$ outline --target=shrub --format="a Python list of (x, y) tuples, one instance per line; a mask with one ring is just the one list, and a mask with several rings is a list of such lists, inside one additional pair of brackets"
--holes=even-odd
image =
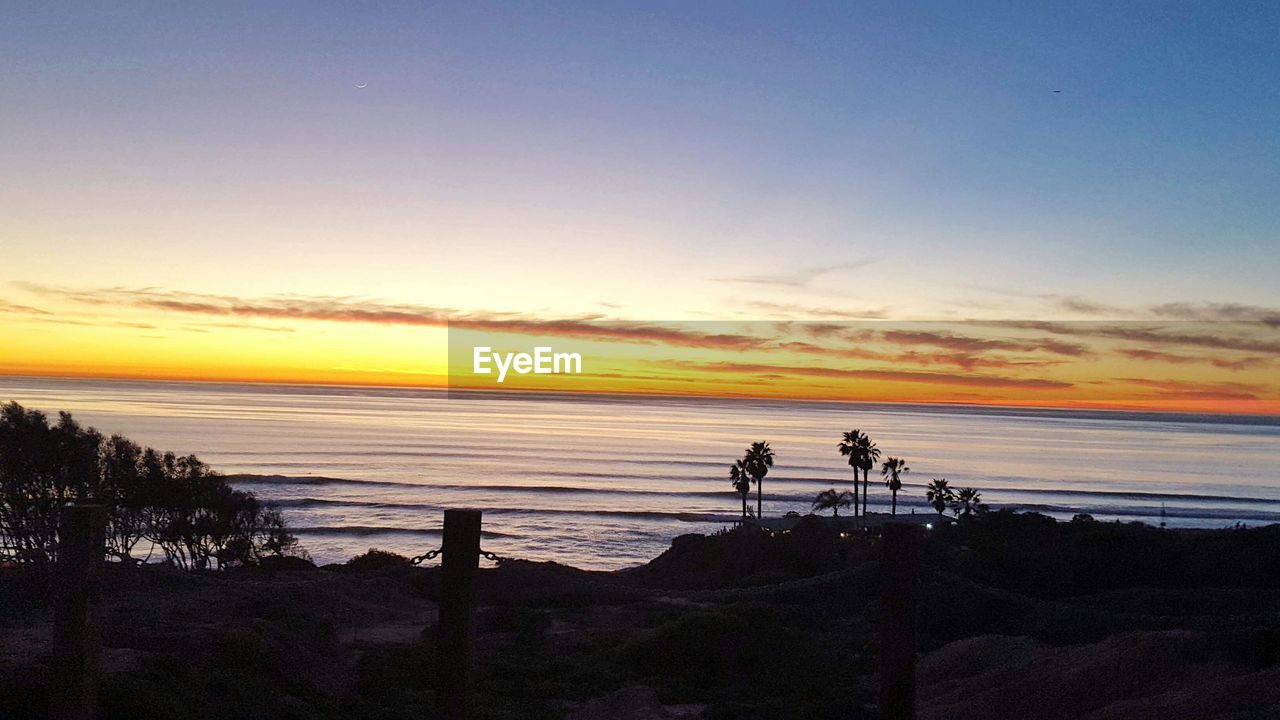
[(371, 547), (367, 552), (349, 559), (345, 565), (350, 569), (360, 571), (377, 571), (389, 568), (409, 567), (411, 563), (409, 558), (398, 554)]
[(260, 502), (252, 493), (235, 489), (194, 456), (181, 457), (144, 448), (121, 436), (105, 437), (92, 428), (83, 428), (66, 412), (52, 425), (44, 414), (11, 402), (0, 407), (0, 561), (30, 565), (42, 570), (56, 561), (59, 514), (68, 502), (94, 502), (108, 505), (107, 554), (131, 562), (136, 548), (160, 549), (171, 562), (186, 569), (206, 569), (253, 562), (265, 556), (297, 552), (297, 539), (289, 534), (279, 511)]

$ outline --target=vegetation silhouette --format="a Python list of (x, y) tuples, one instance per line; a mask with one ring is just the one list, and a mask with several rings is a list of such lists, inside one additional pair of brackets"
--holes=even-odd
[(910, 469), (906, 465), (906, 461), (899, 458), (891, 457), (882, 464), (882, 475), (885, 479), (885, 483), (892, 495), (891, 514), (896, 516), (896, 503), (897, 495), (902, 486), (901, 479), (901, 475), (907, 473)]
[(961, 488), (957, 493), (951, 505), (958, 517), (966, 517), (971, 516), (985, 509), (985, 505), (981, 503), (981, 497), (979, 491), (971, 487)]
[[(210, 569), (255, 562), (263, 557), (298, 552), (299, 548), (278, 511), (249, 492), (235, 489), (194, 456), (179, 456), (142, 447), (117, 434), (107, 438), (92, 428), (84, 428), (64, 411), (52, 425), (44, 414), (11, 402), (0, 407), (0, 561), (29, 566), (44, 574), (57, 559), (60, 509), (69, 502), (96, 502), (109, 506), (105, 553), (126, 562), (142, 562), (158, 549), (173, 564), (186, 569)], [(148, 556), (137, 559), (133, 553), (147, 547)]]
[[(838, 517), (840, 508), (852, 508), (854, 518), (866, 519), (869, 488), (867, 477), (869, 471), (881, 456), (881, 451), (865, 432), (855, 429), (842, 432), (837, 448), (854, 472), (853, 492), (833, 488), (819, 492), (811, 504), (811, 511), (833, 510), (833, 517)], [(730, 466), (729, 477), (732, 487), (741, 496), (743, 521), (753, 514), (747, 504), (747, 496), (753, 483), (757, 489), (757, 503), (754, 516), (762, 519), (762, 482), (774, 462), (775, 455), (767, 442), (754, 442), (745, 452), (743, 457)], [(951, 487), (947, 479), (933, 478), (926, 488), (925, 498), (941, 518), (950, 506), (958, 517), (967, 517), (985, 510), (977, 490), (968, 487), (958, 491)], [(891, 494), (891, 514), (896, 516), (897, 497), (902, 488), (902, 476), (910, 471), (905, 459), (890, 456), (881, 466), (882, 477)], [(858, 493), (858, 471), (863, 473), (863, 491)], [(787, 515), (799, 515), (793, 512)]]
[(774, 463), (775, 455), (768, 442), (753, 442), (747, 450), (743, 460), (744, 466), (748, 474), (757, 487), (757, 501), (756, 518), (762, 518), (762, 492), (763, 480)]
[(743, 520), (747, 519), (749, 512), (747, 502), (751, 486), (751, 479), (746, 469), (745, 461), (741, 459), (730, 466), (729, 477), (734, 488), (740, 495), (742, 504), (742, 516)]
[(854, 504), (853, 495), (848, 491), (840, 491), (833, 488), (819, 492), (812, 504), (812, 509), (821, 511), (829, 509), (833, 511), (833, 517), (838, 517), (838, 512), (840, 508), (847, 508)]
[(840, 454), (848, 459), (848, 464), (853, 470), (854, 474), (852, 500), (855, 518), (859, 516), (858, 471), (862, 467), (865, 448), (861, 445), (864, 435), (858, 428), (843, 433), (838, 447)]
[[(871, 604), (847, 601), (876, 592), (879, 547), (874, 533), (849, 533), (841, 523), (810, 515), (777, 532), (735, 531), (675, 538), (669, 550), (645, 565), (607, 575), (559, 565), (516, 560), (477, 576), (477, 633), (496, 652), (477, 655), (477, 682), (485, 698), (485, 717), (564, 717), (564, 708), (642, 685), (665, 702), (704, 704), (707, 717), (871, 718), (875, 707), (867, 692), (877, 671)], [(1095, 642), (1133, 667), (1148, 665), (1146, 691), (1162, 703), (1170, 680), (1155, 676), (1193, 656), (1220, 665), (1223, 680), (1256, 670), (1250, 688), (1273, 682), (1280, 644), (1272, 591), (1280, 574), (1280, 527), (1182, 532), (1077, 516), (1067, 523), (1032, 513), (986, 510), (977, 488), (952, 488), (946, 478), (932, 478), (923, 495), (940, 515), (951, 507), (960, 518), (921, 534), (920, 592), (927, 611), (918, 615), (921, 657), (937, 668), (966, 667), (957, 657), (986, 663), (1006, 646), (1050, 662), (1064, 660), (1056, 648)], [(260, 570), (191, 577), (149, 568), (109, 574), (113, 646), (148, 653), (162, 647), (178, 647), (104, 685), (104, 719), (175, 716), (188, 706), (207, 705), (201, 717), (260, 716), (399, 717), (417, 712), (431, 697), (422, 680), (435, 670), (434, 637), (418, 630), (439, 587), (437, 570), (389, 552), (373, 550), (340, 566), (306, 567), (279, 577)], [(127, 558), (152, 545), (187, 567), (229, 567), (261, 553), (261, 568), (290, 548), (287, 533), (271, 533), (270, 508), (242, 515), (253, 495), (237, 492), (196, 458), (164, 454), (82, 428), (64, 413), (56, 423), (11, 404), (0, 411), (0, 561), (9, 561), (20, 548), (35, 548), (21, 562), (37, 563), (41, 547), (56, 555), (56, 511), (67, 498), (111, 503), (111, 552)], [(1012, 672), (1036, 699), (1055, 673), (1071, 677), (1068, 700), (1105, 691), (1111, 704), (1135, 692), (1127, 675), (1108, 685), (1090, 669), (1088, 652), (1073, 651), (1066, 663), (1018, 676), (1019, 655), (1000, 673), (983, 673), (986, 702)], [(0, 717), (42, 716), (30, 708), (48, 693), (44, 668), (0, 676)], [(759, 487), (775, 461), (771, 447), (760, 441), (729, 467), (729, 477), (747, 518), (751, 483)], [(813, 511), (857, 509), (867, 496), (836, 485), (813, 498)], [(21, 594), (25, 571), (0, 590), (0, 612), (9, 604), (25, 615), (40, 601)], [(907, 461), (890, 456), (881, 468), (895, 511)], [(384, 641), (354, 633), (372, 618), (410, 629)], [(342, 684), (306, 671), (336, 658), (346, 661)], [(863, 468), (864, 435), (858, 432), (841, 453), (857, 471)], [(972, 698), (934, 695), (932, 717), (943, 717)], [(551, 626), (581, 628), (583, 640), (569, 643)], [(1036, 717), (1049, 715), (970, 712), (963, 717)], [(350, 626), (318, 634), (344, 616)], [(14, 541), (43, 529), (49, 538)]]
[(874, 468), (875, 464), (881, 458), (881, 452), (867, 434), (863, 433), (859, 441), (860, 455), (860, 465), (863, 475), (862, 516), (866, 517), (869, 489), (869, 472)]
[(926, 499), (939, 515), (942, 516), (947, 507), (956, 500), (956, 495), (946, 479), (933, 479), (926, 488)]

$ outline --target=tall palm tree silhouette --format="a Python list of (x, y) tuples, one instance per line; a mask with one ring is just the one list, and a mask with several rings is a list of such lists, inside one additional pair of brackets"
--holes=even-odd
[(862, 452), (860, 468), (863, 473), (862, 515), (866, 517), (869, 489), (869, 482), (868, 475), (881, 456), (881, 452), (867, 434), (863, 433), (859, 443)]
[(757, 519), (762, 519), (762, 488), (763, 480), (774, 463), (775, 454), (766, 442), (754, 442), (748, 449), (743, 459), (746, 470), (751, 479), (757, 486)]
[(891, 514), (896, 515), (896, 495), (902, 486), (901, 479), (901, 475), (910, 471), (906, 465), (906, 461), (895, 457), (890, 457), (882, 466), (882, 475), (885, 479), (885, 483), (892, 493), (892, 497)]
[(956, 496), (954, 490), (950, 487), (948, 481), (945, 478), (941, 479), (933, 479), (927, 487), (926, 496), (927, 501), (931, 504), (937, 513), (941, 516), (949, 504), (956, 500)]
[(858, 483), (858, 472), (862, 464), (863, 450), (861, 442), (864, 435), (859, 429), (843, 432), (841, 441), (838, 446), (841, 455), (848, 458), (848, 463), (853, 470), (854, 476), (852, 499), (852, 505), (855, 517), (859, 516)]
[(742, 516), (744, 520), (748, 517), (747, 499), (750, 491), (751, 480), (745, 468), (745, 464), (743, 460), (738, 460), (735, 464), (730, 466), (729, 477), (734, 488), (741, 495), (742, 507)]
[(973, 488), (962, 488), (957, 492), (956, 497), (952, 504), (954, 509), (959, 516), (969, 516), (981, 510), (985, 507), (981, 502), (981, 496), (979, 491)]
[(849, 507), (853, 502), (853, 495), (847, 491), (839, 491), (833, 488), (828, 490), (821, 491), (816, 497), (812, 505), (813, 510), (822, 510), (831, 509), (833, 512), (833, 517), (838, 517), (838, 510), (842, 507)]

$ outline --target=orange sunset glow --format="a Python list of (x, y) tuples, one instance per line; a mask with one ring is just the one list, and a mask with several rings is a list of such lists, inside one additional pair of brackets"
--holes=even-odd
[[(1280, 389), (1272, 366), (1280, 345), (1280, 332), (1264, 322), (975, 320), (960, 322), (874, 320), (831, 322), (784, 320), (648, 322), (575, 318), (545, 318), (526, 313), (469, 312), (416, 305), (304, 296), (249, 298), (113, 288), (99, 291), (23, 286), (23, 301), (7, 303), (2, 319), (8, 341), (0, 372), (19, 375), (328, 384), (806, 399), (1270, 414), (1280, 412)], [(470, 348), (481, 344), (513, 350), (541, 345), (572, 348), (585, 358), (581, 375), (512, 376), (503, 383), (470, 374)]]
[[(688, 22), (616, 8), (592, 12), (482, 11), (462, 5), (319, 13), (305, 29), (266, 9), (151, 13), (89, 9), (21, 13), (1, 32), (0, 61), (17, 71), (0, 76), (0, 127), (11, 140), (0, 154), (0, 374), (48, 376), (438, 387), (462, 384), (447, 358), (451, 328), (509, 335), (513, 346), (593, 340), (588, 371), (550, 384), (567, 391), (1274, 413), (1278, 408), (1277, 216), (1274, 133), (1258, 133), (1260, 119), (1276, 116), (1265, 59), (1246, 44), (1206, 49), (1210, 64), (1177, 71), (1203, 37), (1168, 40), (1179, 51), (1156, 61), (1118, 42), (1106, 60), (1028, 41), (1083, 19), (1019, 16), (1008, 28), (1017, 59), (1000, 56), (985, 40), (959, 48), (871, 8), (794, 14), (775, 9), (730, 14), (686, 8)], [(679, 333), (583, 334), (602, 322), (752, 335), (756, 342), (698, 345)], [(818, 322), (858, 326), (862, 337), (814, 333)], [(1152, 36), (1167, 39), (1202, 23), (1187, 20)], [(962, 13), (937, 27), (965, 26), (982, 19)], [(911, 336), (913, 322), (954, 337)], [(938, 55), (919, 55), (920, 43), (938, 42)], [(546, 378), (508, 386), (539, 391)], [(530, 28), (510, 38), (500, 27)]]

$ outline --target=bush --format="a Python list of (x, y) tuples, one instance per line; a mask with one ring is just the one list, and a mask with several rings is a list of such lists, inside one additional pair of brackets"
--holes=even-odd
[(390, 568), (410, 567), (411, 563), (409, 558), (395, 553), (380, 550), (376, 548), (370, 548), (366, 553), (354, 557), (347, 561), (346, 567), (352, 570), (361, 571), (378, 571)]
[(252, 493), (235, 489), (194, 456), (181, 457), (144, 448), (120, 436), (105, 437), (92, 428), (83, 428), (65, 411), (52, 425), (44, 414), (11, 402), (0, 407), (0, 561), (29, 565), (42, 570), (56, 561), (60, 510), (69, 502), (95, 502), (110, 507), (106, 538), (108, 555), (132, 562), (135, 547), (159, 548), (173, 564), (188, 569), (207, 569), (254, 562), (265, 556), (295, 553), (298, 541), (288, 533), (279, 511), (260, 502)]

